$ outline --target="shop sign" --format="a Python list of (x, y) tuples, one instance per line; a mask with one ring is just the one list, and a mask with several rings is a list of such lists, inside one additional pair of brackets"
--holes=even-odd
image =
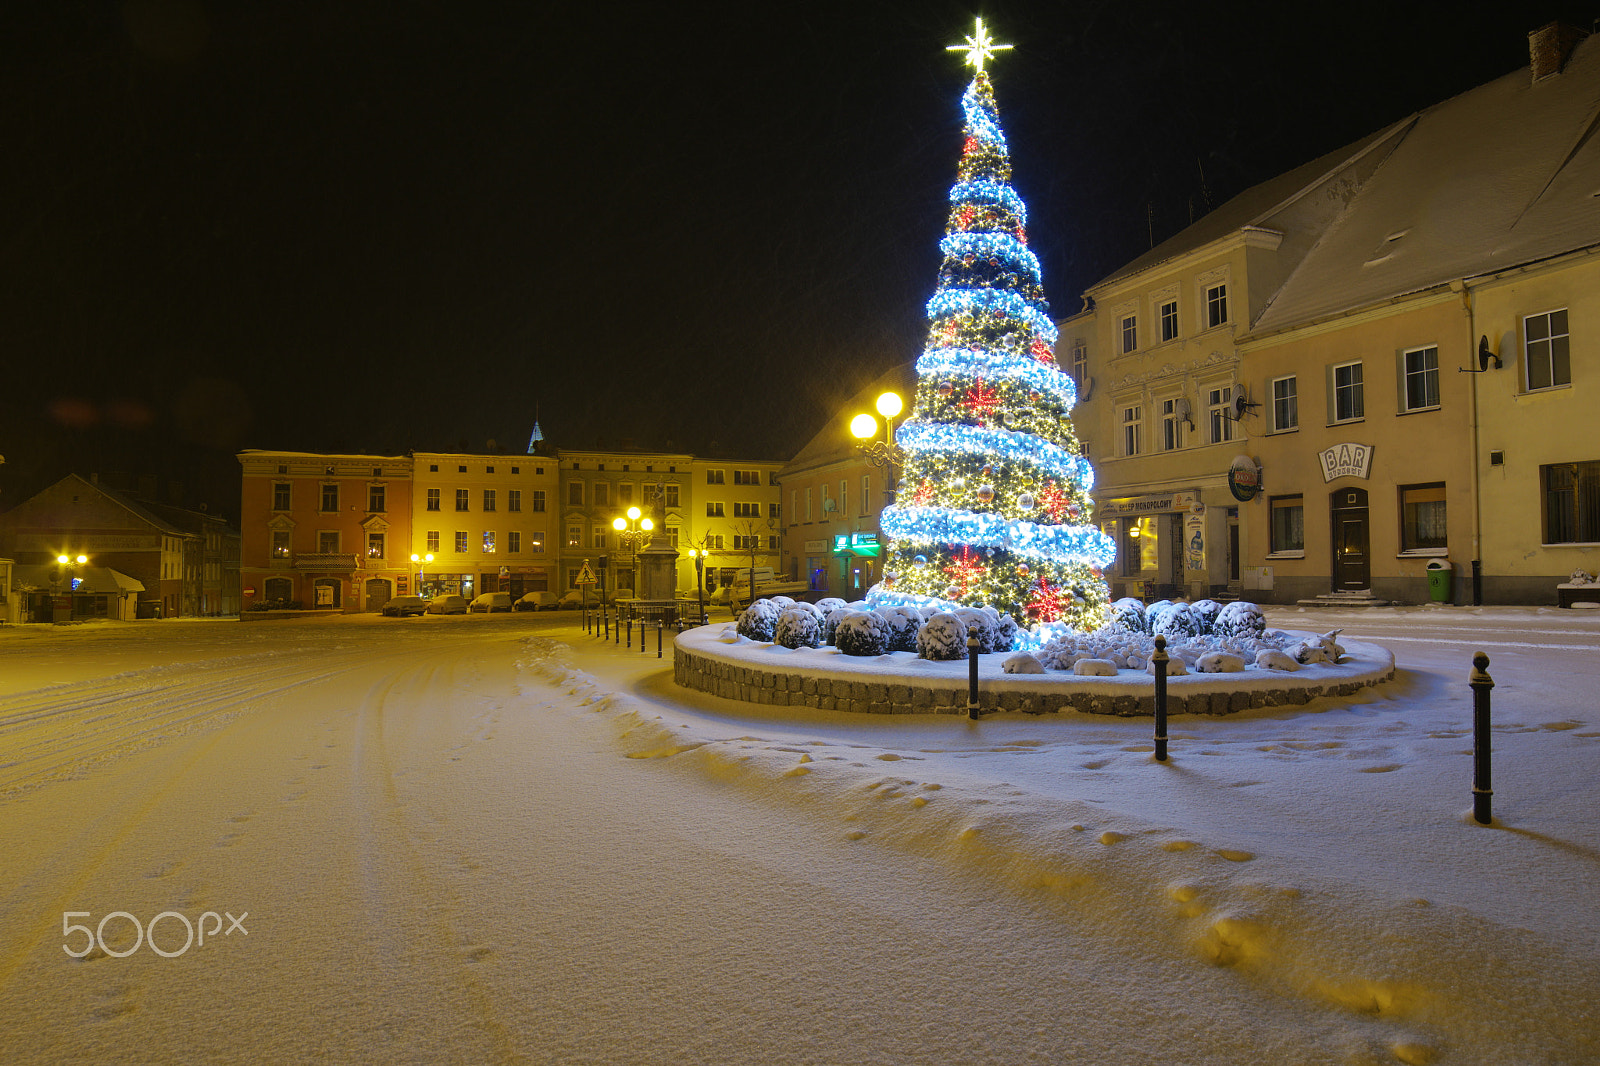
[(1167, 494), (1109, 500), (1100, 505), (1099, 512), (1101, 516), (1136, 514), (1190, 510), (1198, 501), (1198, 491), (1186, 490)]
[(808, 554), (819, 554), (828, 550), (828, 545), (826, 540), (809, 540), (804, 542), (804, 552)]
[(1334, 445), (1319, 453), (1325, 483), (1342, 477), (1369, 478), (1373, 446), (1356, 443), (1343, 443)]
[(1230, 490), (1235, 499), (1246, 502), (1252, 499), (1259, 493), (1261, 484), (1260, 468), (1253, 458), (1241, 454), (1233, 460), (1228, 473), (1228, 482)]

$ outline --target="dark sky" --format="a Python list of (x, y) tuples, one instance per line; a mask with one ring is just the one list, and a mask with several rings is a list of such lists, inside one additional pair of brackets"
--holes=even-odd
[[(783, 458), (795, 452), (854, 390), (919, 350), (960, 136), (959, 96), (971, 74), (946, 47), (970, 33), (974, 4), (949, 0), (792, 4), (470, 3), (462, 0), (56, 3), (0, 13), (0, 455), (0, 509), (67, 472), (156, 473), (205, 487), (226, 511), (239, 447), (375, 452), (525, 447), (536, 414), (555, 446), (636, 446)], [(1177, 3), (1040, 0), (982, 5), (996, 38), (1016, 45), (991, 70), (1052, 309), (1072, 314), (1084, 287), (1242, 189), (1423, 107), (1527, 64), (1526, 32), (1558, 15), (1590, 26), (1582, 5), (1421, 4)]]

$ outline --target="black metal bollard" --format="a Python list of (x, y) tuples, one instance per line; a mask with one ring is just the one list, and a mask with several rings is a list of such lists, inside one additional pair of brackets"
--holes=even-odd
[(970, 720), (977, 721), (980, 715), (978, 701), (978, 658), (980, 643), (978, 639), (976, 626), (969, 626), (969, 634), (967, 642), (967, 652), (969, 664), (969, 689), (968, 712)]
[(1490, 824), (1492, 819), (1491, 808), (1491, 737), (1490, 733), (1491, 691), (1495, 684), (1487, 671), (1489, 657), (1480, 650), (1473, 658), (1473, 669), (1469, 681), (1474, 697), (1474, 779), (1473, 783), (1474, 819), (1480, 824)]
[(1163, 762), (1167, 760), (1167, 665), (1169, 658), (1166, 648), (1167, 642), (1165, 635), (1156, 635), (1155, 640), (1155, 650), (1151, 658), (1154, 669), (1155, 759)]
[(664, 622), (658, 622), (658, 659), (663, 658), (663, 634)]

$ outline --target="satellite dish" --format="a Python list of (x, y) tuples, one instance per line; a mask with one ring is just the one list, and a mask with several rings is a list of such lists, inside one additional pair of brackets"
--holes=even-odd
[(1247, 410), (1257, 408), (1259, 404), (1248, 401), (1243, 386), (1239, 385), (1234, 387), (1229, 406), (1232, 413), (1228, 417), (1235, 421), (1239, 421)]
[(1086, 377), (1084, 384), (1079, 394), (1079, 402), (1087, 402), (1090, 398), (1094, 389), (1095, 381), (1094, 377)]
[(821, 508), (824, 513), (831, 512), (836, 509), (836, 503), (832, 497), (824, 497), (821, 504)]

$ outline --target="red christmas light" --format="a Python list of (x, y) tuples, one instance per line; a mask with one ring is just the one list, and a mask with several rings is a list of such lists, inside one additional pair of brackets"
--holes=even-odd
[(1051, 518), (1059, 521), (1064, 511), (1068, 508), (1071, 501), (1067, 494), (1063, 493), (1052, 480), (1038, 496), (1038, 502), (1041, 509), (1049, 514)]
[(969, 229), (976, 215), (976, 211), (974, 207), (970, 205), (963, 205), (959, 210), (957, 214), (957, 221), (960, 230), (965, 231)]
[(1061, 618), (1071, 604), (1072, 598), (1070, 591), (1051, 587), (1045, 577), (1041, 576), (1035, 586), (1029, 591), (1034, 595), (1024, 606), (1024, 610), (1031, 615), (1037, 615), (1042, 622), (1054, 622)]
[(986, 424), (999, 404), (999, 396), (995, 389), (985, 386), (981, 377), (977, 377), (971, 389), (969, 388), (962, 402), (971, 414)]
[(930, 479), (924, 479), (915, 492), (912, 501), (913, 505), (918, 506), (924, 506), (928, 505), (932, 498), (934, 490)]
[(950, 577), (953, 586), (959, 587), (960, 594), (964, 595), (972, 584), (986, 572), (986, 568), (971, 548), (963, 547), (958, 554), (955, 561), (943, 568), (946, 575)]
[(1042, 339), (1037, 338), (1030, 344), (1030, 353), (1039, 363), (1054, 364), (1054, 356), (1049, 347)]

